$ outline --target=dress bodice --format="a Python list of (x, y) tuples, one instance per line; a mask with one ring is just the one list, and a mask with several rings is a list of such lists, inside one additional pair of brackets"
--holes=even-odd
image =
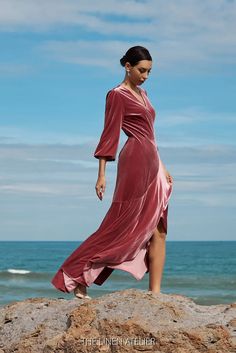
[(142, 143), (144, 140), (156, 146), (154, 127), (155, 111), (148, 98), (145, 89), (140, 88), (143, 99), (143, 103), (128, 89), (126, 87), (119, 85), (108, 92), (106, 98), (106, 103), (104, 125), (100, 140), (94, 153), (94, 158), (100, 158), (102, 157), (109, 161), (113, 161), (115, 160), (118, 147), (121, 128), (127, 136), (133, 138)]
[(130, 90), (122, 86), (119, 86), (114, 89), (121, 95), (122, 102), (124, 105), (124, 114), (122, 124), (122, 129), (126, 135), (130, 137), (134, 137), (139, 140), (143, 138), (149, 139), (151, 141), (155, 141), (154, 123), (155, 119), (155, 111), (148, 98), (145, 89), (140, 88), (143, 99), (145, 104), (138, 100)]

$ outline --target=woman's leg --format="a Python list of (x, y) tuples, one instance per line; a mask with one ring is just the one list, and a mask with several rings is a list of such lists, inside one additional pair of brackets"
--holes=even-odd
[(149, 290), (155, 293), (160, 293), (162, 276), (165, 261), (166, 243), (166, 234), (161, 221), (160, 221), (150, 240), (149, 250), (148, 250), (149, 272)]

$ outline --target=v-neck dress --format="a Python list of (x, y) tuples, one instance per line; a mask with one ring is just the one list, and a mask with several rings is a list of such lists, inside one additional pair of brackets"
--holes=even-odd
[(70, 292), (80, 283), (88, 287), (93, 283), (100, 285), (109, 277), (113, 270), (118, 269), (126, 271), (133, 275), (137, 280), (141, 280), (145, 273), (149, 272), (148, 255), (148, 250), (150, 243), (150, 239), (159, 222), (161, 221), (167, 234), (167, 224), (168, 204), (172, 191), (173, 185), (168, 182), (164, 171), (164, 167), (160, 158), (154, 130), (155, 111), (148, 98), (145, 90), (140, 87), (143, 103), (130, 91), (125, 87), (120, 85), (107, 92), (104, 126), (99, 142), (93, 156), (98, 159), (103, 157), (108, 161), (116, 161), (121, 128), (128, 137), (118, 156), (116, 182), (111, 205), (97, 230), (93, 233), (66, 259), (52, 279), (52, 284), (58, 289), (64, 292)]

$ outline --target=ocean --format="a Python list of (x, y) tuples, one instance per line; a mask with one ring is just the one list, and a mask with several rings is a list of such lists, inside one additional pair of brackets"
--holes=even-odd
[[(236, 302), (236, 241), (166, 241), (166, 259), (162, 284), (162, 293), (180, 294), (191, 298), (198, 304), (206, 305)], [(34, 242), (6, 242), (0, 242), (0, 306), (28, 298), (39, 297), (61, 298), (72, 299), (73, 293), (66, 294), (55, 289), (50, 282), (57, 269), (71, 252), (79, 246), (81, 242)], [(92, 297), (97, 297), (105, 294), (130, 288), (135, 288), (143, 290), (148, 290), (148, 273), (146, 273), (142, 280), (138, 281), (127, 272), (119, 270), (115, 270), (102, 286), (93, 285), (88, 288), (88, 294)]]

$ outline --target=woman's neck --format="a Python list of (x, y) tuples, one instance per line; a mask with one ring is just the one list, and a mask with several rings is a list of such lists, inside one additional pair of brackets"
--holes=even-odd
[(138, 89), (137, 85), (133, 84), (128, 78), (127, 76), (126, 76), (123, 81), (122, 84), (128, 88), (134, 91), (135, 92), (139, 93), (139, 89)]

